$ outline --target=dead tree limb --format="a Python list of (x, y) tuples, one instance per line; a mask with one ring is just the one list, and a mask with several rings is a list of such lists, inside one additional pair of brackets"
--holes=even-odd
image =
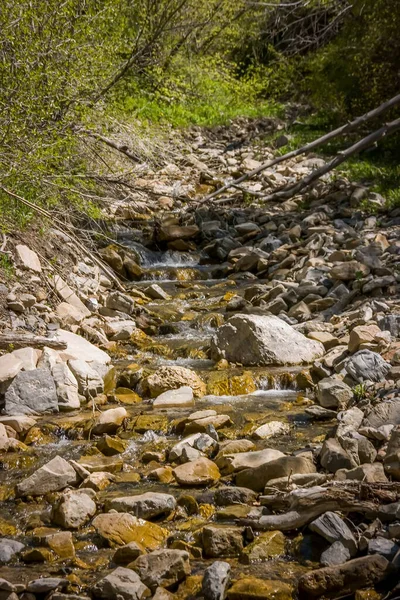
[(57, 350), (65, 350), (67, 347), (67, 343), (60, 340), (45, 337), (20, 334), (0, 334), (0, 348), (4, 349), (8, 349), (10, 348), (15, 349), (27, 347), (40, 348), (48, 347)]
[(400, 104), (400, 94), (399, 94), (374, 109), (350, 122), (303, 146), (286, 154), (268, 161), (256, 168), (235, 180), (228, 182), (218, 189), (201, 200), (200, 203), (205, 203), (218, 196), (232, 187), (252, 178), (267, 169), (290, 159), (309, 152), (335, 138), (348, 133), (358, 128), (370, 120), (379, 116), (391, 108)]
[(357, 498), (357, 494), (351, 491), (342, 489), (322, 488), (320, 486), (301, 491), (301, 494), (291, 492), (283, 501), (289, 503), (287, 512), (277, 515), (267, 515), (254, 520), (250, 519), (238, 519), (239, 525), (250, 525), (253, 529), (267, 531), (273, 530), (288, 531), (297, 529), (306, 525), (322, 514), (328, 511), (337, 511), (345, 513), (355, 512), (375, 514), (378, 508), (376, 503)]
[(80, 133), (86, 134), (88, 136), (94, 139), (98, 140), (102, 142), (106, 145), (125, 155), (125, 156), (136, 163), (140, 163), (141, 161), (139, 157), (134, 153), (130, 151), (128, 147), (124, 144), (119, 144), (108, 138), (100, 134), (86, 130), (80, 130)]
[(266, 202), (276, 200), (286, 200), (300, 193), (306, 188), (319, 179), (324, 175), (328, 173), (347, 160), (351, 157), (372, 146), (383, 138), (395, 132), (400, 129), (400, 118), (381, 127), (381, 128), (365, 137), (347, 149), (339, 152), (334, 158), (323, 166), (315, 170), (295, 184), (281, 189), (269, 195), (263, 197)]

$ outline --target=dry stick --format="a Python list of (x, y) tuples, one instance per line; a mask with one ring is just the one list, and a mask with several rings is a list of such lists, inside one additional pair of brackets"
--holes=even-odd
[[(119, 280), (110, 269), (87, 248), (83, 245), (77, 237), (72, 233), (65, 231), (64, 227), (69, 229), (69, 225), (61, 224), (62, 228), (58, 226), (57, 230), (65, 235), (79, 247), (84, 254), (85, 254), (102, 269), (113, 282), (120, 291), (125, 291)], [(0, 189), (8, 195), (16, 199), (36, 212), (46, 217), (51, 221), (60, 223), (57, 219), (53, 219), (51, 214), (44, 209), (18, 195), (12, 192), (3, 186), (0, 185)]]
[(141, 161), (137, 155), (130, 151), (128, 147), (124, 144), (118, 144), (112, 140), (100, 134), (86, 130), (80, 130), (80, 132), (100, 141), (112, 148), (123, 154), (136, 163), (140, 163)]
[(58, 350), (63, 350), (67, 348), (67, 343), (60, 340), (45, 337), (12, 333), (14, 334), (0, 334), (0, 348), (7, 348), (11, 346), (15, 349), (27, 347), (41, 348), (46, 347)]
[(345, 150), (339, 152), (335, 158), (321, 167), (315, 170), (295, 184), (281, 189), (271, 194), (263, 197), (266, 202), (278, 199), (287, 199), (291, 198), (306, 188), (311, 184), (344, 162), (350, 157), (370, 147), (386, 136), (390, 135), (400, 129), (400, 118), (390, 123), (386, 124), (376, 131), (370, 134)]
[(246, 180), (251, 179), (256, 175), (270, 167), (295, 157), (299, 155), (304, 154), (324, 144), (334, 138), (347, 133), (357, 128), (369, 120), (379, 116), (386, 111), (400, 103), (400, 94), (399, 94), (371, 111), (321, 137), (298, 149), (264, 163), (255, 169), (247, 173), (235, 180), (230, 181), (220, 188), (200, 201), (201, 203), (205, 203), (226, 191), (233, 186), (241, 183)]

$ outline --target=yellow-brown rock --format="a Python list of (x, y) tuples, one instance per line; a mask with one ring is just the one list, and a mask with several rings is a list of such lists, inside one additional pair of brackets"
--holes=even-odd
[(246, 577), (235, 582), (228, 592), (227, 596), (228, 600), (291, 600), (293, 597), (293, 587), (285, 582), (278, 580), (265, 580), (254, 578), (248, 578)]
[(122, 546), (131, 542), (136, 542), (145, 548), (146, 551), (151, 551), (160, 547), (165, 540), (169, 532), (163, 528), (154, 523), (139, 519), (128, 513), (103, 513), (94, 518), (93, 525), (99, 535), (106, 539), (111, 547), (115, 547)]

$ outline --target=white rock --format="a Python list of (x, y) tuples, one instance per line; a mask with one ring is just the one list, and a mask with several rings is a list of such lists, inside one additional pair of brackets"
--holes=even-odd
[(59, 329), (54, 336), (56, 340), (67, 343), (67, 349), (60, 352), (60, 355), (63, 360), (81, 360), (90, 363), (95, 361), (104, 364), (109, 364), (111, 360), (110, 356), (105, 352), (99, 349), (84, 338), (74, 333)]
[(221, 456), (216, 462), (217, 466), (226, 473), (231, 473), (240, 471), (246, 469), (255, 468), (275, 460), (284, 456), (284, 454), (277, 450), (268, 448), (260, 451), (241, 452), (234, 454)]
[(63, 494), (53, 510), (52, 519), (54, 523), (68, 529), (71, 528), (77, 529), (85, 524), (96, 512), (96, 505), (91, 496), (83, 490), (71, 491)]
[(59, 456), (57, 456), (38, 469), (29, 477), (17, 484), (17, 492), (19, 496), (29, 496), (27, 495), (37, 496), (52, 492), (58, 491), (63, 489), (69, 485), (77, 484), (77, 474), (75, 470), (66, 460)]
[(28, 347), (13, 351), (12, 355), (16, 357), (22, 361), (23, 365), (22, 370), (28, 371), (36, 369), (39, 359), (42, 353), (40, 350)]
[(54, 283), (55, 289), (58, 295), (67, 303), (73, 306), (86, 316), (90, 316), (92, 314), (90, 312), (72, 289), (68, 285), (59, 275), (54, 275)]
[(24, 415), (18, 416), (0, 416), (0, 422), (4, 425), (8, 425), (18, 433), (24, 433), (28, 431), (32, 427), (36, 424), (36, 419), (30, 416)]
[(211, 355), (214, 360), (226, 359), (230, 362), (235, 362), (246, 366), (269, 365), (294, 365), (304, 363), (310, 363), (315, 359), (321, 357), (325, 353), (323, 345), (319, 342), (309, 339), (282, 320), (275, 316), (266, 316), (238, 314), (233, 317), (225, 324), (219, 328), (211, 343)]
[(259, 427), (253, 432), (253, 436), (257, 439), (267, 439), (276, 435), (281, 435), (289, 433), (290, 429), (289, 424), (278, 421), (272, 421)]
[(103, 392), (104, 388), (103, 380), (99, 375), (95, 369), (91, 367), (88, 363), (81, 360), (71, 360), (67, 363), (76, 379), (79, 393), (83, 395), (88, 399), (94, 397)]
[(60, 363), (55, 364), (52, 370), (52, 374), (55, 382), (58, 401), (59, 410), (64, 411), (75, 410), (80, 408), (80, 402), (78, 390), (78, 382), (66, 363)]
[(41, 273), (42, 269), (40, 261), (38, 255), (28, 247), (25, 245), (17, 245), (16, 248), (17, 255), (20, 262), (25, 269), (32, 270), (37, 273)]
[(153, 408), (170, 407), (181, 407), (192, 406), (194, 402), (193, 390), (188, 386), (183, 386), (178, 389), (167, 391), (161, 394), (154, 400), (153, 404)]
[(63, 326), (68, 325), (73, 325), (80, 324), (84, 318), (88, 317), (88, 311), (83, 312), (82, 310), (73, 305), (66, 302), (62, 302), (57, 306), (55, 311)]
[(23, 361), (12, 353), (4, 355), (0, 357), (0, 385), (10, 381), (22, 370), (23, 366)]
[(114, 433), (122, 423), (124, 419), (128, 417), (128, 413), (125, 408), (121, 407), (116, 408), (107, 410), (97, 417), (93, 426), (92, 432), (96, 435), (104, 433)]

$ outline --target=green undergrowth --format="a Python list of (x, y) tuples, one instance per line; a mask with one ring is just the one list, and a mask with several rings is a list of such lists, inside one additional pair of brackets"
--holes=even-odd
[(140, 121), (144, 126), (152, 128), (167, 124), (173, 127), (182, 128), (194, 125), (209, 127), (228, 124), (231, 120), (240, 117), (256, 118), (263, 117), (282, 116), (283, 105), (273, 100), (266, 100), (265, 94), (267, 86), (263, 73), (256, 71), (250, 72), (245, 76), (238, 76), (234, 69), (219, 57), (215, 56), (190, 62), (177, 59), (167, 74), (153, 69), (144, 82), (134, 78), (124, 83), (114, 96), (114, 104), (121, 114)]

